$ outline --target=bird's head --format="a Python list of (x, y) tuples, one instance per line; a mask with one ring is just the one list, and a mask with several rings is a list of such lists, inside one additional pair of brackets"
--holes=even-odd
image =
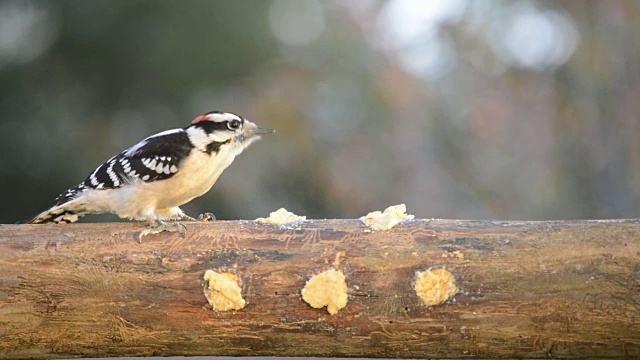
[(196, 117), (186, 129), (195, 146), (210, 153), (216, 151), (222, 146), (229, 145), (241, 151), (255, 141), (260, 139), (261, 135), (273, 133), (275, 130), (261, 127), (241, 116), (232, 113), (217, 111), (212, 111)]

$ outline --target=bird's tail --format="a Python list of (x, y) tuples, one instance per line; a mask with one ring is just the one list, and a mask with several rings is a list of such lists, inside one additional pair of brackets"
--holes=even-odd
[(53, 223), (70, 223), (75, 222), (87, 213), (70, 209), (64, 206), (67, 204), (61, 204), (53, 207), (39, 214), (32, 219), (21, 222), (22, 223), (32, 224)]
[(69, 223), (76, 222), (81, 217), (88, 213), (82, 202), (80, 202), (78, 198), (82, 192), (86, 190), (84, 183), (80, 183), (79, 185), (69, 189), (58, 196), (55, 200), (55, 205), (31, 219), (19, 222), (20, 223), (32, 224), (53, 223)]
[(83, 182), (77, 186), (70, 189), (58, 196), (55, 201), (55, 205), (31, 219), (21, 222), (22, 223), (34, 224), (49, 223), (69, 223), (76, 222), (81, 217), (87, 214), (86, 208), (78, 197), (85, 189)]

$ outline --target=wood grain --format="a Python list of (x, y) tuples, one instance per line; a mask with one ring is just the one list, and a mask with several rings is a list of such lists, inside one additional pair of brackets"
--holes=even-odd
[[(166, 233), (145, 237), (140, 245), (135, 238), (143, 224), (117, 223), (54, 225), (0, 225), (0, 358), (44, 358), (173, 355), (248, 355), (449, 358), (555, 357), (640, 358), (640, 222), (636, 220), (532, 222), (417, 220), (406, 222), (389, 231), (370, 231), (357, 220), (313, 220), (294, 227), (262, 225), (247, 221), (187, 222), (187, 237)], [(334, 267), (345, 274), (349, 290), (348, 305), (332, 316), (324, 309), (314, 309), (300, 299), (300, 291), (311, 276)], [(203, 293), (203, 275), (207, 269), (233, 272), (241, 281), (246, 306), (239, 311), (213, 312)], [(416, 272), (440, 266), (452, 271), (460, 292), (443, 304), (429, 307), (422, 304), (412, 288)]]

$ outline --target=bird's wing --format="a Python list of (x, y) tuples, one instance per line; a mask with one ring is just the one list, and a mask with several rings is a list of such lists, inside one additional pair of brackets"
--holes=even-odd
[(193, 147), (184, 129), (176, 129), (163, 132), (147, 138), (135, 145), (110, 159), (95, 169), (93, 173), (88, 176), (82, 184), (86, 188), (99, 189), (112, 189), (121, 187), (136, 179), (149, 182), (167, 179), (179, 173), (181, 163), (189, 154)]
[(119, 154), (111, 158), (99, 166), (80, 184), (67, 190), (58, 196), (53, 207), (37, 216), (28, 222), (35, 223), (52, 222), (74, 222), (85, 213), (76, 209), (68, 209), (67, 205), (88, 190), (103, 190), (120, 188), (137, 179), (147, 182), (157, 181), (167, 179), (179, 173), (181, 163), (189, 154), (193, 147), (184, 129), (176, 129), (163, 132), (149, 137)]

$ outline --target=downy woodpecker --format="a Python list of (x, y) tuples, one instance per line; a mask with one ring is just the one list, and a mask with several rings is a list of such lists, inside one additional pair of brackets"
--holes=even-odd
[(34, 224), (45, 223), (72, 223), (87, 214), (104, 213), (114, 213), (119, 217), (150, 222), (149, 226), (139, 234), (139, 239), (145, 235), (168, 231), (187, 231), (182, 224), (168, 225), (161, 220), (193, 220), (178, 207), (209, 191), (221, 174), (245, 148), (265, 134), (273, 133), (274, 130), (260, 127), (242, 117), (232, 113), (212, 111), (195, 118), (190, 125), (184, 128), (169, 130), (150, 136), (108, 160), (97, 168), (80, 184), (65, 191), (56, 198), (55, 205), (26, 222)]

